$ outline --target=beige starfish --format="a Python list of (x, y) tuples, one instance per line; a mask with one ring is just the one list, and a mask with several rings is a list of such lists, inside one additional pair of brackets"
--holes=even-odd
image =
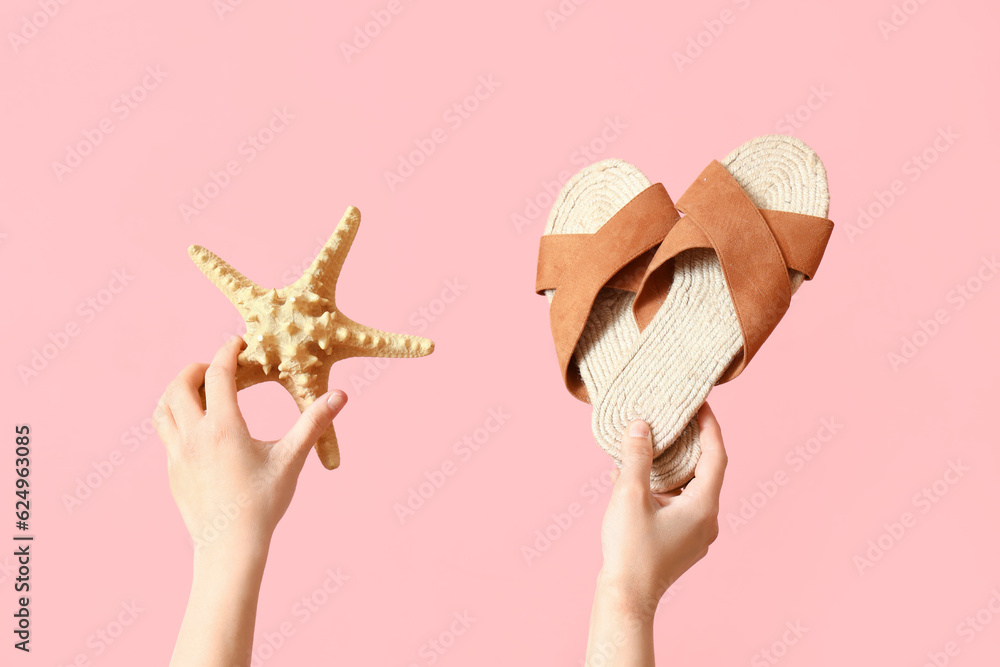
[[(351, 357), (418, 357), (430, 354), (434, 348), (433, 341), (420, 337), (385, 332), (355, 322), (338, 310), (335, 303), (336, 284), (343, 264), (360, 225), (360, 213), (357, 208), (349, 207), (331, 237), (307, 271), (293, 284), (280, 289), (265, 289), (247, 278), (209, 250), (197, 245), (189, 247), (189, 253), (196, 265), (234, 304), (246, 322), (246, 349), (239, 355), (236, 379), (237, 390), (265, 381), (277, 381), (290, 392), (301, 412), (328, 390), (329, 372), (334, 362)], [(335, 432), (332, 424), (317, 441), (316, 450), (324, 466), (328, 469), (338, 468), (340, 457)]]

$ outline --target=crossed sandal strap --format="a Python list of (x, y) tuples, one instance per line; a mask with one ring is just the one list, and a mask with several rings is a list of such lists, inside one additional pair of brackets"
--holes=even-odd
[(631, 200), (594, 234), (557, 234), (543, 235), (540, 242), (535, 291), (540, 294), (549, 289), (556, 290), (550, 306), (550, 324), (562, 375), (567, 388), (573, 396), (588, 403), (587, 391), (572, 355), (583, 331), (598, 293), (604, 287), (638, 291), (653, 251), (663, 240), (679, 218), (677, 210), (662, 184), (653, 184)]
[(743, 338), (743, 347), (716, 384), (727, 382), (740, 374), (778, 323), (788, 308), (792, 290), (787, 268), (801, 272), (807, 280), (813, 277), (821, 261), (833, 228), (833, 222), (828, 219), (804, 214), (758, 209), (729, 172), (717, 161), (713, 161), (677, 202), (677, 209), (685, 214), (659, 247), (649, 264), (633, 306), (636, 321), (641, 330), (650, 322), (669, 291), (673, 263), (669, 261), (682, 251), (694, 248), (710, 248), (717, 253), (736, 313)]

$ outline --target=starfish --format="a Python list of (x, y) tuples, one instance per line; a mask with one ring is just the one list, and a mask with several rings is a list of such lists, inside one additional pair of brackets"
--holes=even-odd
[[(327, 392), (331, 366), (337, 361), (352, 357), (421, 357), (433, 352), (434, 343), (426, 338), (386, 332), (357, 323), (338, 310), (335, 303), (336, 287), (343, 263), (355, 237), (360, 223), (360, 211), (354, 207), (349, 207), (332, 235), (311, 265), (295, 283), (279, 289), (266, 289), (246, 277), (209, 250), (197, 245), (189, 247), (189, 254), (196, 265), (236, 307), (246, 323), (245, 348), (238, 357), (236, 384), (238, 390), (266, 381), (277, 381), (292, 395), (300, 411), (304, 411), (312, 402)], [(332, 425), (320, 436), (315, 448), (324, 467), (331, 470), (339, 466), (340, 456), (335, 432)]]

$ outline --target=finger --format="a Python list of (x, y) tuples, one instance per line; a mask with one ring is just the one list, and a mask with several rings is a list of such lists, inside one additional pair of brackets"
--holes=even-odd
[(622, 466), (619, 480), (630, 485), (635, 485), (648, 490), (650, 482), (650, 473), (653, 459), (652, 444), (649, 425), (641, 420), (632, 422), (622, 440), (621, 451)]
[(198, 390), (203, 382), (208, 365), (200, 362), (186, 366), (171, 383), (165, 393), (166, 403), (174, 419), (176, 425), (181, 432), (189, 431), (205, 414), (202, 405)]
[(678, 496), (682, 494), (684, 490), (683, 488), (677, 488), (668, 491), (660, 492), (655, 492), (653, 495), (658, 498), (665, 499), (672, 498)]
[(235, 377), (237, 366), (237, 359), (243, 344), (243, 339), (238, 336), (234, 336), (219, 349), (205, 373), (205, 394), (208, 413), (219, 416), (224, 419), (235, 416), (241, 416), (237, 401), (237, 391)]
[(660, 507), (667, 507), (675, 498), (683, 493), (683, 488), (677, 488), (663, 492), (654, 492), (652, 495), (654, 499)]
[(300, 471), (309, 451), (347, 402), (347, 396), (343, 391), (333, 390), (322, 396), (309, 405), (288, 433), (275, 445), (278, 455), (284, 457), (293, 467), (296, 473)]
[(611, 471), (610, 475), (612, 486), (616, 483), (619, 478), (621, 473), (620, 469), (616, 465)]
[(721, 428), (710, 407), (706, 402), (699, 411), (698, 418), (700, 432), (699, 437), (702, 452), (695, 470), (695, 477), (687, 485), (685, 494), (700, 495), (711, 501), (717, 506), (719, 501), (724, 474), (728, 459), (723, 442)]
[(154, 427), (165, 446), (170, 446), (174, 441), (177, 435), (177, 426), (166, 402), (165, 395), (161, 395), (154, 410), (153, 417), (153, 421)]

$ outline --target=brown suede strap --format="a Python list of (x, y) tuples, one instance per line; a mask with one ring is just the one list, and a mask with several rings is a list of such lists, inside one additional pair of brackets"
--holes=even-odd
[(757, 209), (729, 172), (718, 161), (713, 161), (678, 201), (676, 208), (686, 214), (673, 228), (650, 261), (633, 307), (640, 330), (648, 324), (669, 290), (673, 258), (682, 251), (694, 248), (712, 248), (718, 255), (743, 336), (744, 346), (717, 384), (733, 379), (745, 368), (788, 308), (792, 293), (787, 268), (802, 272), (808, 280), (812, 278), (821, 260), (834, 225), (826, 218), (793, 213)]
[(564, 381), (571, 394), (583, 401), (588, 401), (586, 389), (573, 360), (573, 354), (600, 288), (607, 287), (638, 291), (652, 250), (660, 244), (679, 218), (676, 208), (662, 184), (654, 184), (635, 197), (594, 234), (544, 234), (540, 240), (536, 293), (556, 288), (550, 307), (550, 324)]

